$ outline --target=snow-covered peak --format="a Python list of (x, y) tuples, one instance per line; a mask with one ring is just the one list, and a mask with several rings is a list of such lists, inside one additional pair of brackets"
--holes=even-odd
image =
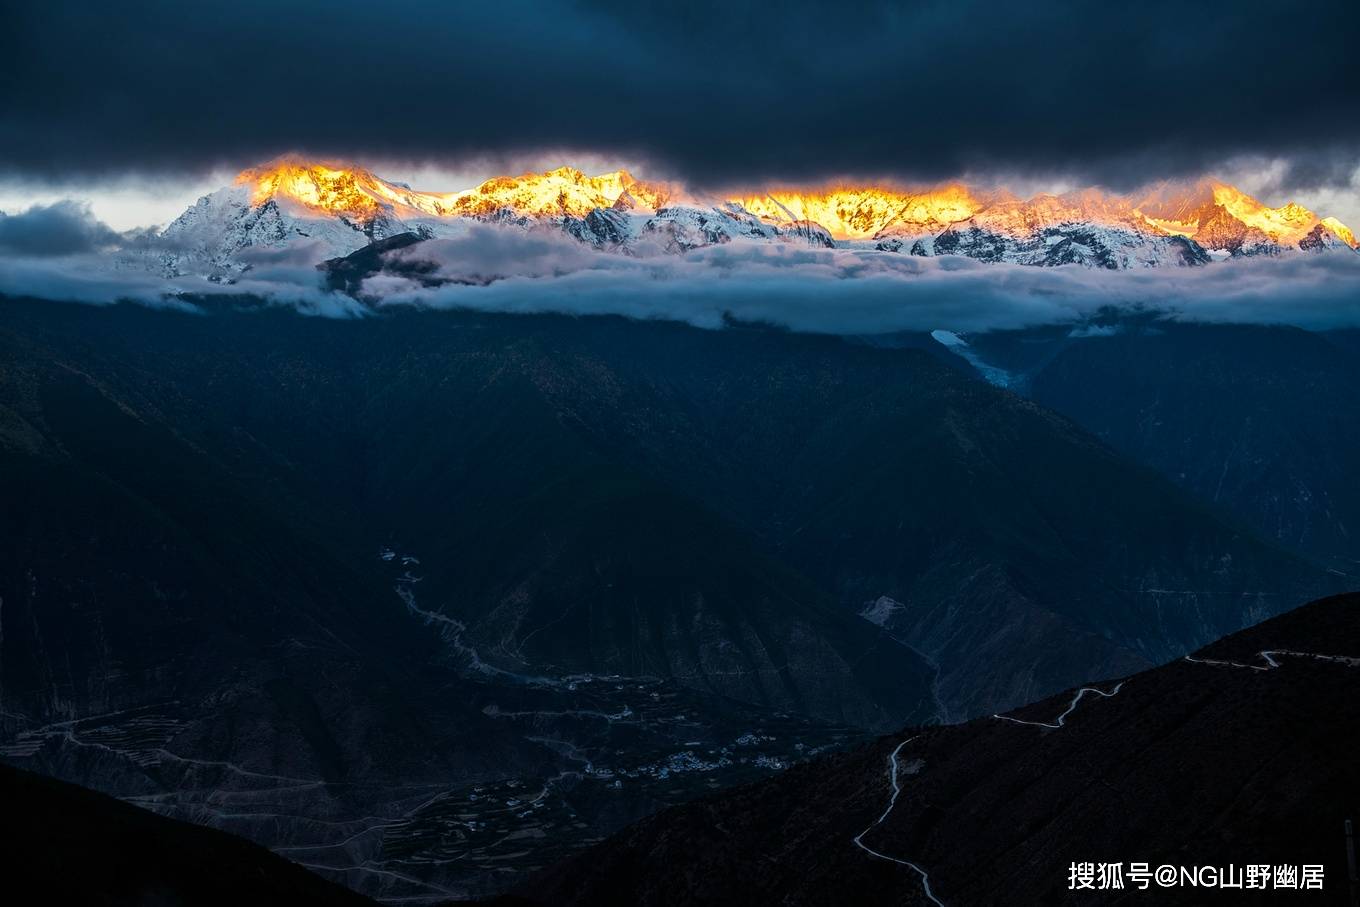
[(672, 183), (644, 181), (623, 169), (593, 176), (570, 166), (512, 177), (494, 177), (469, 190), (426, 192), (382, 178), (362, 166), (290, 155), (242, 172), (230, 186), (202, 198), (162, 232), (172, 250), (164, 255), (163, 269), (170, 273), (201, 271), (228, 277), (250, 267), (248, 250), (308, 243), (319, 256), (340, 257), (379, 239), (410, 231), (428, 236), (458, 235), (474, 220), (520, 229), (556, 229), (601, 249), (640, 254), (653, 245), (679, 254), (697, 247), (732, 241), (786, 241), (827, 247), (841, 245), (916, 255), (961, 254), (984, 261), (1121, 268), (1200, 264), (1217, 257), (1356, 247), (1355, 234), (1345, 225), (1293, 203), (1272, 209), (1222, 181), (1165, 182), (1130, 198), (1094, 188), (1021, 199), (1003, 189), (980, 190), (958, 182), (919, 189), (844, 184), (820, 189), (780, 188), (700, 196)]
[(1325, 217), (1319, 222), (1352, 249), (1360, 248), (1360, 244), (1357, 240), (1356, 234), (1347, 226), (1334, 217)]
[(159, 265), (168, 274), (199, 272), (224, 280), (248, 268), (248, 249), (275, 249), (302, 243), (314, 248), (317, 258), (347, 255), (373, 241), (420, 228), (407, 220), (426, 218), (428, 195), (382, 180), (364, 168), (334, 163), (319, 163), (289, 155), (239, 174), (231, 185), (203, 197), (161, 232), (166, 246)]
[(383, 214), (401, 216), (440, 215), (438, 204), (440, 195), (415, 191), (404, 185), (383, 180), (365, 168), (343, 162), (319, 162), (291, 155), (239, 173), (233, 184), (249, 189), (252, 204), (259, 205), (271, 200), (289, 212), (317, 216), (339, 215), (358, 221), (369, 220)]
[(1221, 184), (1215, 179), (1205, 178), (1196, 180), (1179, 180), (1161, 181), (1144, 189), (1134, 201), (1134, 206), (1151, 220), (1178, 224), (1193, 223), (1203, 207), (1215, 204), (1215, 188)]
[(1314, 249), (1317, 242), (1303, 243), (1319, 225), (1353, 249), (1358, 247), (1355, 236), (1348, 226), (1333, 217), (1321, 218), (1305, 206), (1292, 201), (1274, 209), (1233, 186), (1216, 179), (1203, 179), (1191, 182), (1164, 182), (1151, 187), (1137, 202), (1138, 209), (1157, 229), (1193, 238), (1208, 249), (1229, 251), (1235, 254), (1279, 253), (1293, 248)]
[(850, 240), (880, 239), (892, 235), (918, 235), (941, 230), (951, 224), (968, 219), (985, 205), (985, 198), (961, 183), (952, 183), (924, 190), (912, 191), (868, 185), (843, 185), (821, 190), (777, 189), (758, 193), (742, 193), (732, 199), (754, 214), (776, 225), (812, 221), (825, 228), (835, 239)]
[(1093, 188), (1057, 195), (1040, 194), (1024, 201), (1015, 200), (989, 206), (972, 218), (972, 223), (984, 228), (1005, 233), (1016, 238), (1034, 235), (1044, 229), (1079, 223), (1102, 227), (1156, 233), (1163, 232), (1150, 226), (1129, 200), (1121, 196), (1107, 194)]
[(634, 209), (658, 210), (681, 195), (675, 186), (638, 180), (624, 169), (591, 177), (576, 168), (562, 167), (542, 173), (527, 173), (517, 177), (494, 177), (472, 189), (440, 196), (439, 214), (445, 216), (484, 217), (502, 209), (509, 209), (519, 215), (533, 217), (583, 217), (596, 208), (611, 208), (626, 192)]

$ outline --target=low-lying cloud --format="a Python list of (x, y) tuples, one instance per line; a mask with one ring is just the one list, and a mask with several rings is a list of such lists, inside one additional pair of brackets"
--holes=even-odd
[(7, 255), (0, 259), (0, 294), (89, 303), (133, 302), (193, 309), (198, 298), (245, 296), (325, 317), (364, 317), (403, 307), (518, 313), (558, 313), (672, 320), (718, 329), (731, 319), (775, 324), (799, 331), (851, 334), (936, 330), (978, 331), (1081, 322), (1105, 309), (1156, 310), (1190, 320), (1297, 325), (1308, 330), (1360, 325), (1360, 255), (1344, 251), (1225, 262), (1199, 267), (1110, 271), (1071, 266), (1050, 268), (984, 263), (961, 257), (926, 258), (864, 250), (810, 248), (796, 244), (734, 242), (677, 255), (643, 245), (634, 256), (599, 251), (556, 232), (476, 225), (460, 238), (432, 240), (387, 254), (390, 267), (362, 282), (360, 301), (326, 289), (316, 247), (304, 245), (255, 252), (250, 268), (231, 284), (190, 277), (162, 278), (147, 268), (155, 253), (145, 237), (115, 253)]
[(88, 204), (72, 200), (63, 200), (47, 205), (33, 205), (26, 210), (15, 214), (0, 213), (0, 252), (30, 256), (50, 256), (89, 252), (111, 247), (119, 243), (123, 238), (93, 216)]
[(379, 276), (366, 281), (363, 290), (382, 306), (401, 305), (517, 312), (562, 312), (680, 320), (703, 327), (719, 327), (729, 318), (773, 323), (797, 330), (836, 333), (867, 333), (944, 328), (977, 331), (1079, 321), (1105, 308), (1165, 310), (1186, 319), (1291, 324), (1307, 328), (1360, 325), (1360, 255), (1342, 251), (1228, 262), (1199, 267), (1111, 271), (1073, 266), (1051, 268), (985, 263), (962, 257), (925, 258), (863, 250), (815, 249), (797, 245), (733, 243), (700, 249), (681, 256), (661, 253), (626, 256), (598, 252), (564, 237), (519, 234), (485, 226), (460, 239), (431, 241), (393, 254), (397, 260), (431, 262), (447, 284), (431, 288), (407, 279)]

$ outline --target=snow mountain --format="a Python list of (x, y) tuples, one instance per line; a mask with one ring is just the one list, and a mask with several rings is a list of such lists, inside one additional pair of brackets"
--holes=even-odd
[(1269, 254), (1276, 255), (1297, 249), (1316, 251), (1335, 248), (1357, 248), (1355, 233), (1334, 217), (1322, 218), (1307, 208), (1292, 202), (1277, 208), (1271, 208), (1234, 187), (1211, 179), (1189, 182), (1164, 182), (1151, 187), (1135, 203), (1136, 209), (1150, 224), (1166, 233), (1193, 239), (1206, 249), (1234, 256)]
[(706, 197), (675, 184), (640, 180), (624, 170), (592, 176), (571, 167), (488, 180), (471, 189), (450, 193), (420, 192), (359, 167), (288, 156), (238, 174), (232, 185), (203, 197), (165, 228), (155, 266), (167, 275), (198, 274), (229, 282), (251, 267), (261, 254), (308, 244), (316, 261), (347, 256), (375, 242), (407, 233), (424, 238), (459, 236), (475, 223), (564, 233), (596, 249), (627, 254), (685, 253), (697, 248), (732, 242), (778, 242), (920, 256), (961, 255), (982, 261), (1041, 266), (1075, 265), (1111, 269), (1201, 265), (1218, 258), (1356, 249), (1356, 235), (1345, 225), (1293, 203), (1273, 209), (1229, 185), (1211, 180), (1158, 184), (1133, 198), (1092, 189), (1020, 199), (1004, 189), (982, 190), (955, 182), (928, 189), (903, 191), (876, 186), (844, 186), (819, 190), (775, 189)]

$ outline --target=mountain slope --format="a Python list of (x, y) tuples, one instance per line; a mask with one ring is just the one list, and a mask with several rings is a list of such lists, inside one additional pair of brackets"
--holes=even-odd
[[(25, 317), (7, 300), (0, 337), (0, 539), (0, 754), (5, 760), (275, 845), (363, 891), (388, 898), (468, 895), (648, 812), (728, 779), (767, 773), (807, 748), (832, 745), (857, 733), (812, 715), (877, 726), (932, 717), (931, 670), (917, 655), (754, 552), (745, 536), (676, 495), (647, 492), (626, 469), (601, 467), (605, 481), (643, 491), (589, 519), (590, 490), (571, 481), (595, 460), (518, 376), (485, 382), (512, 359), (481, 361), (475, 336), (462, 352), (463, 382), (432, 361), (403, 387), (402, 345), (368, 347), (360, 335), (336, 336), (319, 322), (241, 313), (167, 320), (139, 308), (107, 310), (93, 323), (75, 309), (38, 304)], [(614, 621), (594, 660), (565, 665), (558, 649), (526, 647), (534, 665), (494, 654), (501, 591), (540, 575), (575, 578), (588, 616), (673, 615), (653, 636)], [(487, 572), (462, 611), (440, 597), (439, 570), (418, 587), (378, 553), (395, 541), (464, 569), (509, 561), (506, 572)], [(505, 536), (487, 533), (496, 518), (547, 501), (571, 546), (550, 561), (525, 558), (541, 525), (507, 523)], [(574, 637), (557, 617), (564, 590), (552, 581), (518, 625), (539, 644)], [(477, 807), (476, 833), (442, 822), (443, 797), (480, 798), (480, 785), (501, 786), (508, 795)], [(503, 805), (528, 784), (543, 785), (541, 804), (513, 811)], [(467, 421), (425, 437), (442, 404), (455, 407)], [(657, 563), (686, 565), (670, 586), (655, 582)], [(532, 835), (536, 848), (496, 843), (513, 834)], [(484, 671), (469, 643), (482, 646), (497, 669)], [(646, 639), (651, 660), (627, 661)], [(399, 865), (409, 854), (428, 855), (416, 869)], [(470, 636), (449, 631), (465, 617)], [(705, 533), (692, 543), (677, 527)], [(476, 478), (455, 472), (462, 457)]]
[(1314, 249), (1332, 247), (1356, 248), (1355, 237), (1349, 229), (1334, 218), (1322, 218), (1303, 206), (1292, 202), (1278, 208), (1271, 208), (1234, 187), (1212, 179), (1188, 182), (1163, 182), (1152, 187), (1136, 202), (1138, 210), (1153, 224), (1171, 233), (1193, 238), (1206, 249), (1226, 251), (1234, 255), (1275, 254), (1290, 248)]
[[(980, 383), (962, 380), (920, 352), (861, 349), (837, 340), (745, 331), (709, 335), (662, 327), (641, 335), (622, 323), (604, 323), (593, 330), (587, 360), (609, 362), (613, 382), (632, 391), (622, 405), (647, 415), (628, 424), (652, 467), (758, 531), (776, 551), (855, 609), (887, 596), (886, 626), (941, 665), (941, 693), (955, 715), (1025, 701), (1075, 667), (1064, 660), (1078, 651), (1088, 663), (1127, 670), (1168, 657), (1236, 628), (1229, 614), (1266, 614), (1288, 605), (1276, 594), (1295, 584), (1285, 563), (1214, 519), (1144, 471), (1134, 470), (1066, 421)], [(573, 399), (573, 416), (603, 432), (616, 415)], [(683, 450), (656, 443), (670, 434), (689, 439)], [(980, 684), (992, 698), (975, 698)]]
[(6, 760), (275, 845), (365, 892), (389, 898), (475, 895), (665, 805), (763, 773), (871, 730), (978, 714), (1172, 656), (1305, 600), (1328, 577), (1239, 530), (1049, 411), (971, 379), (927, 352), (733, 325), (721, 330), (615, 319), (386, 310), (361, 320), (316, 319), (238, 299), (196, 313), (5, 300), (0, 335), (0, 751)]
[(1035, 379), (1034, 398), (1074, 417), (1121, 449), (1174, 475), (1209, 499), (1220, 500), (1274, 538), (1301, 549), (1360, 561), (1360, 498), (1355, 497), (1353, 453), (1360, 442), (1359, 403), (1355, 391), (1360, 374), (1346, 353), (1314, 334), (1278, 328), (1176, 326), (1152, 337), (1137, 331), (1068, 349)]
[(482, 610), (465, 638), (481, 652), (524, 670), (668, 677), (727, 697), (860, 726), (879, 727), (900, 715), (937, 717), (930, 691), (935, 672), (883, 630), (849, 615), (794, 572), (780, 566), (715, 514), (651, 483), (594, 470), (571, 474), (526, 502), (511, 518), (490, 524), (473, 575), (462, 579), (453, 596)]
[[(1321, 864), (1325, 880), (1318, 902), (1346, 903), (1344, 818), (1352, 818), (1360, 793), (1348, 737), (1336, 731), (1360, 721), (1360, 597), (1350, 595), (1317, 602), (1215, 643), (1194, 656), (1144, 673), (1064, 694), (1011, 713), (944, 728), (908, 730), (858, 751), (799, 766), (770, 781), (659, 814), (521, 887), (521, 894), (540, 903), (665, 905), (761, 903), (1086, 903), (1067, 889), (1071, 863), (1124, 862), (1125, 889), (1093, 892), (1090, 903), (1204, 903), (1206, 892), (1190, 887), (1138, 889), (1128, 875), (1130, 862), (1187, 866)], [(1300, 893), (1243, 889), (1217, 893), (1227, 903), (1274, 903)]]
[(257, 846), (228, 834), (161, 817), (102, 795), (0, 764), (0, 797), (5, 805), (4, 819), (10, 836), (5, 855), (7, 881), (14, 891), (27, 891), (26, 903), (117, 905), (175, 904), (232, 907), (242, 904), (358, 907), (375, 903)]
[[(1360, 400), (1355, 389), (1360, 378), (1350, 351), (1329, 336), (1286, 327), (1191, 324), (1131, 318), (1080, 338), (1038, 331), (972, 337), (973, 349), (1013, 368), (1034, 400), (1067, 415), (1122, 452), (1154, 468), (1282, 544), (1334, 561), (1336, 567), (1348, 573), (1360, 557), (1360, 502), (1353, 479), (1357, 466), (1353, 453), (1360, 445)], [(1007, 357), (1021, 353), (1032, 358), (1027, 362)]]
[[(890, 598), (882, 623), (939, 664), (946, 707), (966, 714), (1017, 702), (1087, 677), (1163, 659), (1295, 604), (1321, 581), (1310, 569), (1224, 525), (1158, 478), (1129, 465), (1065, 420), (958, 374), (920, 351), (874, 349), (841, 340), (735, 328), (716, 332), (619, 320), (405, 313), (354, 323), (309, 320), (283, 313), (225, 314), (205, 319), (128, 310), (105, 312), (40, 306), (26, 311), (57, 349), (42, 354), (122, 383), (145, 401), (134, 406), (227, 463), (241, 480), (281, 491), (315, 525), (368, 530), (370, 550), (393, 538), (421, 560), (420, 606), (461, 621), (501, 669), (523, 672), (522, 643), (542, 622), (508, 623), (502, 600), (535, 590), (529, 613), (556, 613), (552, 588), (536, 579), (565, 544), (583, 581), (598, 551), (609, 551), (623, 536), (628, 508), (603, 511), (598, 536), (581, 535), (577, 508), (593, 485), (562, 483), (579, 472), (652, 482), (675, 499), (708, 511), (839, 601), (849, 628), (866, 602)], [(546, 546), (524, 547), (526, 528), (546, 517), (518, 517), (549, 499), (565, 532)], [(94, 360), (76, 337), (97, 332), (102, 352)], [(683, 524), (691, 520), (667, 503), (665, 512)], [(900, 701), (916, 703), (908, 684)]]

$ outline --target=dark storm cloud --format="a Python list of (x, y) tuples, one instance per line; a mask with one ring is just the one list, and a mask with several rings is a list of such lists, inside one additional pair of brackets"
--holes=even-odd
[(1310, 156), (1301, 179), (1350, 172), (1360, 147), (1360, 93), (1357, 89), (1360, 5), (1351, 0), (1198, 4), (1157, 0), (1129, 5), (1033, 0), (1026, 2), (651, 3), (502, 0), (483, 4), (248, 0), (189, 4), (168, 1), (11, 3), (0, 39), (0, 171), (45, 178), (253, 163), (285, 150), (417, 161), (591, 149), (649, 160), (656, 169), (704, 184), (853, 174), (925, 179), (982, 171), (1064, 175), (1123, 188), (1156, 177), (1214, 169), (1234, 155)]
[(1271, 192), (1307, 191), (1321, 189), (1350, 187), (1360, 175), (1360, 151), (1350, 154), (1324, 150), (1306, 150), (1291, 156), (1285, 163), (1284, 169), (1273, 179), (1262, 186), (1262, 191)]
[(34, 256), (54, 256), (90, 252), (113, 245), (121, 240), (120, 236), (94, 217), (87, 204), (69, 200), (63, 200), (47, 205), (35, 205), (22, 212), (8, 215), (0, 211), (0, 252)]

